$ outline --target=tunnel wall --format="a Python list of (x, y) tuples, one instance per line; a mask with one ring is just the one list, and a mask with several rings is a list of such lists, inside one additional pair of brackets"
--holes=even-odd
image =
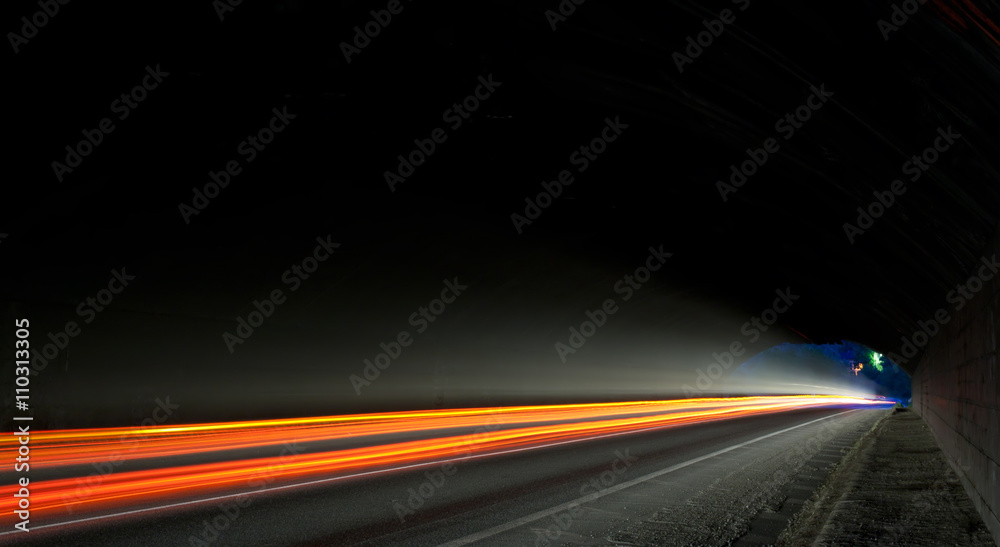
[[(958, 305), (959, 293), (952, 294), (945, 309), (949, 318), (936, 335), (931, 337), (912, 378), (913, 407), (926, 421), (996, 541), (1000, 545), (1000, 490), (997, 485), (1000, 472), (1000, 397), (998, 361), (998, 320), (1000, 316), (1000, 274), (993, 274), (963, 307)], [(1000, 226), (991, 246), (982, 256), (988, 261), (995, 256), (1000, 257)], [(978, 277), (981, 269), (978, 265), (969, 275)]]

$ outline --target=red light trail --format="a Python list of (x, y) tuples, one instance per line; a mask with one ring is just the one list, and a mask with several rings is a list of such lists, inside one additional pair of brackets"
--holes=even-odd
[[(175, 501), (182, 498), (244, 490), (261, 483), (289, 484), (295, 481), (390, 469), (398, 466), (469, 458), (519, 448), (528, 448), (610, 434), (808, 408), (839, 406), (886, 406), (893, 402), (849, 397), (825, 396), (779, 396), (765, 397), (693, 399), (662, 401), (435, 410), (152, 427), (41, 431), (31, 433), (31, 468), (63, 471), (71, 477), (29, 482), (31, 518), (49, 520), (63, 514), (119, 509)], [(79, 477), (93, 474), (91, 463), (215, 453), (234, 449), (277, 447), (289, 441), (297, 443), (351, 439), (355, 446), (332, 450), (135, 470), (118, 470), (88, 481)], [(18, 485), (6, 484), (0, 487), (0, 521), (14, 523)], [(15, 434), (0, 440), (0, 454), (12, 461), (18, 448)], [(407, 433), (409, 441), (378, 436)], [(413, 440), (413, 432), (423, 437)]]

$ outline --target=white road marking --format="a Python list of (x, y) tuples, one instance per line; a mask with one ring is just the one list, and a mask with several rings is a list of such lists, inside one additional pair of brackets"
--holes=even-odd
[[(690, 424), (667, 424), (653, 427), (607, 434), (520, 448), (413, 464), (386, 469), (358, 473), (266, 488), (212, 497), (126, 511), (31, 527), (32, 531), (120, 517), (165, 509), (189, 506), (229, 499), (241, 496), (246, 496), (367, 476), (404, 470), (435, 466), (446, 463), (466, 462), (470, 460), (551, 447), (574, 443), (651, 431)], [(844, 414), (852, 410), (802, 424), (749, 441), (675, 466), (677, 469), (769, 437), (826, 419)], [(670, 468), (624, 484), (630, 485), (675, 470)], [(536, 518), (524, 517), (529, 522), (558, 511), (555, 509), (548, 510)], [(17, 529), (12, 531), (0, 532), (0, 536), (23, 533)], [(464, 545), (463, 538), (445, 545)], [(579, 499), (596, 499), (606, 494), (602, 493), (598, 496), (591, 495)], [(487, 537), (504, 530), (499, 530), (482, 537)], [(725, 421), (722, 419), (709, 421)]]
[(746, 446), (768, 438), (828, 419), (856, 411), (851, 410), (804, 423), (775, 432), (716, 451), (666, 468), (576, 499), (551, 508), (534, 513), (506, 523), (461, 538), (441, 545), (438, 547), (459, 547), (511, 530), (560, 512), (566, 511), (581, 504), (593, 501), (602, 497), (714, 457)]

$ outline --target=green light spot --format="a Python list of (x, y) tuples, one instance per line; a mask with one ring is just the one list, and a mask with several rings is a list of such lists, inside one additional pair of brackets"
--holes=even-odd
[(884, 371), (883, 370), (881, 354), (872, 351), (872, 362), (874, 367), (880, 372)]

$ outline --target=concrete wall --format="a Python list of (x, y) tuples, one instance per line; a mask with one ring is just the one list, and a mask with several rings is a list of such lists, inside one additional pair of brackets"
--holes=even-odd
[[(1000, 274), (994, 274), (967, 304), (958, 309), (959, 293), (954, 293), (944, 308), (950, 318), (938, 334), (932, 337), (912, 379), (914, 408), (930, 426), (937, 440), (961, 479), (967, 492), (992, 533), (995, 541), (1000, 545), (1000, 489), (998, 483), (1000, 468), (1000, 375), (997, 349), (1000, 341)], [(988, 260), (995, 255), (1000, 259), (1000, 228), (992, 245), (983, 255)], [(980, 269), (978, 265), (969, 275), (979, 277)], [(978, 286), (973, 280), (970, 289)]]

